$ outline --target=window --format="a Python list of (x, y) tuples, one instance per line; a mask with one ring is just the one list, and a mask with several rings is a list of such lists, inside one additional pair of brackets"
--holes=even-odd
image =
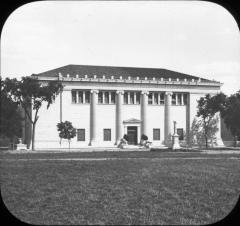
[(72, 103), (90, 103), (90, 91), (80, 90), (72, 90)]
[(128, 92), (125, 92), (124, 95), (124, 104), (128, 104)]
[(98, 97), (98, 103), (102, 104), (103, 102), (103, 93), (101, 92), (99, 92)]
[(153, 140), (160, 140), (160, 129), (153, 129)]
[(160, 93), (160, 104), (164, 104), (164, 93)]
[(148, 104), (152, 104), (152, 102), (153, 94), (151, 93), (149, 93), (148, 98)]
[(111, 104), (114, 104), (115, 102), (115, 93), (113, 92), (111, 92)]
[(85, 141), (85, 129), (77, 129), (77, 141)]
[(154, 93), (154, 99), (153, 104), (158, 104), (158, 93)]
[(182, 94), (177, 94), (177, 101), (178, 105), (182, 105)]
[(130, 104), (134, 104), (134, 92), (130, 92)]
[(183, 101), (184, 103), (182, 104), (187, 105), (187, 94), (183, 94), (184, 96), (183, 97)]
[(172, 105), (176, 105), (176, 94), (173, 94), (172, 97)]
[(83, 103), (83, 91), (78, 91), (78, 103)]
[(76, 103), (76, 91), (74, 91), (76, 90), (72, 91), (72, 103)]
[(90, 103), (90, 92), (89, 91), (85, 91), (85, 103)]
[(140, 104), (140, 93), (136, 93), (136, 104)]
[(105, 104), (109, 104), (109, 92), (104, 92), (105, 95), (104, 96)]
[(178, 128), (177, 131), (178, 136), (179, 134), (179, 140), (183, 140), (183, 129), (182, 128)]
[(104, 129), (104, 141), (111, 141), (111, 129)]

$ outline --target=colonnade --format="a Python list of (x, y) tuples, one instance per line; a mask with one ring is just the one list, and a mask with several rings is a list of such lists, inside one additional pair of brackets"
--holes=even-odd
[[(165, 92), (165, 109), (164, 114), (165, 118), (164, 123), (164, 141), (165, 145), (169, 146), (171, 141), (171, 111), (170, 107), (172, 103), (172, 92)], [(117, 91), (116, 92), (116, 137), (115, 144), (117, 145), (123, 136), (123, 129), (122, 122), (123, 124), (122, 114), (123, 98), (124, 92), (123, 90), (119, 90)], [(91, 90), (90, 116), (90, 140), (89, 145), (93, 145), (96, 141), (97, 132), (96, 131), (96, 119), (97, 115), (96, 112), (96, 108), (98, 97), (98, 90)], [(149, 116), (147, 115), (148, 95), (149, 93), (146, 91), (142, 91), (141, 94), (141, 99), (140, 103), (141, 109), (141, 134), (147, 134), (147, 119)]]

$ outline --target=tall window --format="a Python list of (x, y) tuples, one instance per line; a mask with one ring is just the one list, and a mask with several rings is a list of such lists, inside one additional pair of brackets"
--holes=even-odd
[(103, 94), (104, 93), (100, 92), (98, 94), (98, 103), (103, 103)]
[(176, 105), (176, 94), (173, 94), (172, 97), (172, 105)]
[(164, 93), (160, 93), (160, 103), (161, 105), (164, 104)]
[(105, 104), (109, 104), (109, 92), (104, 92), (105, 96), (104, 95)]
[(128, 104), (128, 92), (124, 92), (124, 104)]
[(140, 93), (138, 91), (136, 94), (136, 104), (140, 104)]
[(160, 140), (160, 129), (153, 129), (153, 140)]
[(83, 103), (83, 91), (78, 91), (78, 103)]
[(154, 99), (153, 104), (158, 104), (158, 93), (154, 93), (154, 96), (153, 101)]
[(85, 91), (85, 103), (90, 103), (90, 91)]
[(104, 129), (104, 141), (111, 141), (111, 129)]
[(182, 94), (184, 95), (183, 98), (184, 103), (182, 104), (187, 105), (187, 94)]
[(115, 92), (111, 92), (111, 104), (114, 104), (115, 102)]
[(77, 141), (85, 141), (85, 129), (77, 129)]
[(182, 105), (182, 94), (177, 94), (177, 101), (178, 105)]
[(76, 91), (74, 90), (72, 90), (72, 103), (76, 103)]
[(148, 98), (148, 104), (152, 104), (153, 100), (152, 97), (153, 99), (153, 94), (151, 93), (149, 93)]
[(134, 104), (134, 92), (130, 92), (130, 104)]
[(177, 133), (179, 136), (179, 140), (183, 140), (184, 137), (183, 130), (182, 128), (177, 128)]

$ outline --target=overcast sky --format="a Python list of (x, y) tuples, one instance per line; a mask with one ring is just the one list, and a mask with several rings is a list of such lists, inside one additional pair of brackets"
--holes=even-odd
[(15, 10), (7, 20), (3, 28), (1, 38), (1, 77), (20, 77), (42, 72), (70, 64), (119, 66), (164, 68), (219, 81), (223, 83), (222, 91), (229, 95), (240, 89), (240, 36), (237, 24), (231, 14), (224, 8), (213, 3), (192, 1), (188, 2), (141, 2), (108, 2), (48, 1), (30, 3)]

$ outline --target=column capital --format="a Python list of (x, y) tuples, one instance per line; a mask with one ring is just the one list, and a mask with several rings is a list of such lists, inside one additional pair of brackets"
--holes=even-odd
[(122, 90), (118, 90), (117, 89), (116, 94), (124, 94), (124, 91)]
[(166, 91), (165, 94), (166, 95), (172, 95), (174, 93), (170, 91)]
[(89, 92), (93, 93), (97, 93), (98, 95), (99, 91), (100, 90), (92, 90)]
[(143, 94), (147, 95), (150, 93), (147, 91), (141, 91), (141, 94), (145, 95)]

